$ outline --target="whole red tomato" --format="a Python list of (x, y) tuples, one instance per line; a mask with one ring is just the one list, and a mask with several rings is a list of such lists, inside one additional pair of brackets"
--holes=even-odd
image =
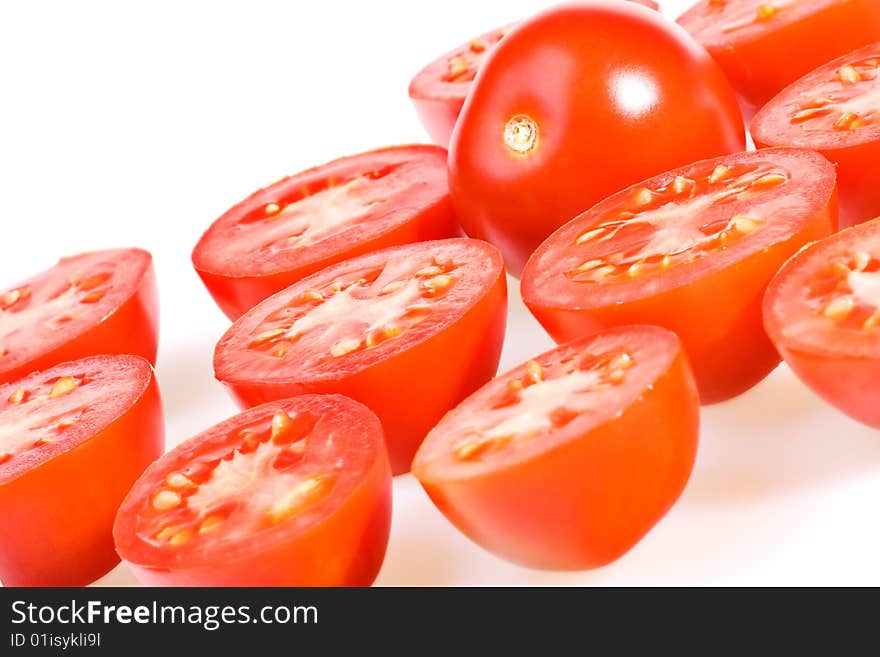
[(452, 137), (449, 156), (450, 187), (455, 209), (464, 228), (472, 236), (490, 240), (503, 251), (509, 269), (517, 274), (532, 251), (555, 229), (611, 193), (654, 174), (701, 159), (743, 150), (745, 130), (733, 91), (714, 61), (683, 29), (641, 5), (592, 1), (549, 10), (514, 27), (500, 42), (478, 74)]

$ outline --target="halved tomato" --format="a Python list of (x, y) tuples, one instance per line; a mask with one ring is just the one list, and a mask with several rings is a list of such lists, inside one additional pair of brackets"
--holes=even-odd
[[(481, 35), (445, 54), (422, 69), (412, 80), (409, 87), (409, 94), (418, 115), (432, 141), (444, 147), (448, 145), (456, 121), (476, 75), (485, 60), (498, 42), (512, 26), (506, 26)], [(653, 0), (628, 0), (658, 10), (660, 6)]]
[(96, 354), (135, 354), (155, 363), (158, 335), (158, 298), (151, 254), (139, 249), (117, 249), (86, 253), (62, 259), (53, 267), (0, 293), (0, 382), (10, 381), (61, 362)]
[(140, 357), (125, 355), (100, 355), (62, 364), (0, 387), (0, 578), (5, 586), (83, 586), (101, 576), (118, 563), (111, 532), (117, 508), (136, 479), (164, 451), (164, 428), (160, 397), (150, 364)]
[(677, 336), (660, 327), (623, 327), (563, 345), (520, 366), (488, 383), (443, 418), (420, 447), (411, 469), (439, 509), (470, 538), (501, 557), (533, 568), (580, 569), (600, 567), (627, 552), (660, 520), (682, 492), (693, 468), (698, 439), (699, 405), (694, 380)]
[(749, 128), (758, 147), (775, 146), (790, 146), (818, 150), (836, 165), (840, 192), (840, 208), (841, 226), (853, 225), (880, 215), (880, 75), (880, 42), (835, 60), (810, 73), (781, 92), (756, 115)]
[(382, 565), (390, 530), (391, 512), (391, 476), (378, 419), (364, 406), (339, 395), (309, 395), (259, 406), (233, 417), (188, 440), (152, 464), (134, 486), (120, 507), (113, 529), (117, 550), (132, 572), (143, 584), (167, 586), (369, 586)]
[(194, 267), (219, 307), (233, 320), (264, 299), (323, 267), (368, 252), (394, 245), (456, 236), (460, 232), (451, 208), (446, 173), (446, 151), (436, 146), (412, 145), (386, 148), (337, 160), (281, 180), (251, 195), (216, 220), (199, 241), (191, 255)]
[(880, 39), (880, 4), (875, 0), (700, 0), (677, 20), (712, 54), (748, 106), (759, 108), (783, 88), (811, 70), (838, 56)]
[(406, 472), (419, 443), (443, 414), (496, 373), (506, 323), (506, 281), (500, 252), (488, 243), (461, 237), (391, 248), (330, 266), (267, 299), (237, 320), (218, 343), (214, 356), (215, 377), (227, 386), (240, 406), (247, 406), (309, 392), (344, 394), (369, 406), (382, 420), (394, 474)]
[(868, 425), (880, 428), (880, 292), (880, 218), (840, 232), (803, 249), (782, 268), (768, 287), (764, 301), (764, 321), (767, 332), (789, 366), (816, 393), (848, 415)]
[(757, 383), (779, 363), (779, 357), (762, 327), (761, 300), (768, 282), (783, 263), (804, 244), (832, 233), (836, 225), (836, 192), (834, 167), (822, 156), (810, 151), (773, 149), (706, 160), (660, 175), (607, 198), (551, 235), (531, 257), (522, 275), (523, 301), (557, 342), (564, 342), (608, 326), (636, 323), (657, 324), (679, 334), (694, 368), (703, 403), (709, 403), (731, 398)]

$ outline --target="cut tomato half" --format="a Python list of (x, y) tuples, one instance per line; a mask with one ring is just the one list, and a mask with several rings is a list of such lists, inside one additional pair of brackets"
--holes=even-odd
[(341, 260), (389, 246), (460, 235), (451, 207), (446, 174), (446, 151), (436, 146), (412, 145), (387, 148), (343, 158), (284, 179), (252, 195), (222, 215), (204, 234), (192, 253), (193, 265), (219, 307), (233, 320), (262, 300), (314, 272)]
[(839, 58), (812, 72), (785, 89), (761, 110), (751, 123), (751, 133), (757, 146), (788, 146), (813, 149), (821, 152), (836, 165), (840, 192), (840, 213), (842, 226), (853, 225), (880, 215), (880, 69), (880, 42)]
[(870, 426), (880, 428), (880, 288), (880, 218), (849, 228), (805, 248), (790, 260), (779, 272), (768, 287), (764, 301), (764, 321), (768, 333), (785, 360), (796, 374), (819, 395), (848, 415)]
[(63, 259), (53, 267), (0, 293), (0, 382), (10, 381), (58, 363), (97, 354), (135, 354), (155, 363), (158, 335), (158, 298), (151, 254), (139, 249), (118, 249), (86, 253)]
[(371, 407), (383, 424), (394, 474), (407, 471), (418, 444), (446, 411), (496, 374), (506, 320), (506, 281), (500, 253), (488, 243), (461, 238), (395, 247), (333, 265), (270, 297), (237, 320), (218, 343), (214, 356), (215, 374), (243, 407), (305, 393), (341, 393)]
[(716, 58), (733, 85), (752, 110), (759, 108), (787, 85), (834, 58), (880, 39), (880, 4), (875, 0), (700, 0), (677, 20)]
[(533, 254), (522, 275), (523, 301), (557, 342), (564, 342), (608, 326), (637, 323), (658, 324), (679, 334), (693, 364), (703, 403), (717, 402), (736, 395), (757, 383), (779, 363), (779, 357), (762, 327), (761, 300), (768, 282), (783, 263), (804, 244), (830, 234), (836, 225), (836, 191), (834, 167), (818, 153), (788, 149), (775, 149), (732, 155), (700, 162), (656, 177), (609, 197), (552, 234)]
[(381, 567), (390, 531), (391, 508), (391, 476), (378, 419), (364, 406), (339, 395), (297, 397), (253, 408), (219, 424), (180, 445), (150, 466), (122, 503), (113, 530), (118, 552), (138, 579), (149, 586), (370, 586)]
[(683, 491), (694, 464), (698, 438), (699, 406), (695, 383), (677, 336), (658, 327), (623, 327), (569, 343), (535, 358), (488, 383), (444, 417), (424, 441), (413, 463), (413, 472), (439, 509), (470, 538), (499, 556), (527, 566), (557, 569), (584, 569), (602, 566), (627, 552), (661, 519)]
[(110, 570), (119, 560), (114, 549), (111, 531), (117, 508), (136, 478), (164, 451), (164, 429), (160, 397), (150, 364), (140, 357), (124, 355), (91, 357), (63, 364), (0, 386), (0, 528), (0, 578), (5, 586), (84, 586)]

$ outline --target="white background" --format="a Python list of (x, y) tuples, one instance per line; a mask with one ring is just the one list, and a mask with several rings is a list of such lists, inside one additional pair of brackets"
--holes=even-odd
[[(59, 257), (90, 249), (137, 244), (154, 253), (162, 303), (161, 344), (157, 369), (166, 404), (169, 447), (236, 412), (211, 372), (211, 348), (228, 325), (190, 266), (190, 250), (212, 219), (257, 188), (308, 166), (383, 145), (427, 140), (407, 97), (408, 80), (425, 63), (482, 32), (534, 13), (545, 3), (522, 0), (393, 2), (388, 0), (296, 2), (50, 2), (0, 3), (0, 290), (53, 264)], [(848, 420), (818, 400), (782, 366), (760, 386), (734, 401), (704, 409), (704, 425), (696, 468), (681, 501), (644, 540), (620, 561), (597, 571), (577, 573), (540, 572), (511, 566), (476, 547), (447, 523), (409, 475), (396, 479), (392, 536), (379, 585), (880, 584), (880, 434)], [(509, 332), (501, 366), (505, 369), (553, 345), (523, 308), (513, 284)], [(121, 566), (100, 582), (126, 585), (134, 581)], [(668, 15), (677, 16), (687, 3), (671, 0), (662, 3)]]

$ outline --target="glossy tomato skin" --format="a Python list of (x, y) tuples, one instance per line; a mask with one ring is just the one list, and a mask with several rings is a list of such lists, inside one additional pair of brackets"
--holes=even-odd
[[(144, 362), (142, 369), (149, 378), (143, 393), (128, 411), (76, 447), (14, 477), (0, 482), (0, 524), (4, 529), (0, 557), (0, 578), (5, 586), (85, 586), (111, 570), (119, 561), (112, 538), (113, 519), (121, 502), (131, 486), (149, 464), (164, 452), (164, 421), (158, 387), (150, 367)], [(60, 370), (76, 363), (59, 365)]]
[[(192, 559), (185, 556), (160, 562), (136, 535), (135, 509), (142, 501), (139, 486), (164, 478), (176, 457), (188, 446), (187, 442), (169, 453), (150, 467), (121, 506), (114, 528), (117, 547), (125, 563), (141, 583), (153, 586), (371, 586), (381, 568), (390, 532), (392, 501), (392, 482), (390, 468), (382, 440), (382, 429), (374, 415), (361, 405), (337, 395), (307, 396), (250, 409), (236, 418), (265, 414), (268, 418), (279, 407), (289, 409), (328, 409), (339, 417), (349, 419), (361, 433), (359, 449), (368, 452), (369, 462), (350, 494), (317, 522), (294, 534), (269, 539), (254, 535), (206, 558)], [(198, 450), (197, 442), (210, 435), (212, 429), (189, 441), (188, 451)], [(233, 418), (222, 425), (237, 421)]]
[[(449, 156), (450, 188), (457, 216), (468, 234), (494, 243), (503, 251), (509, 271), (517, 275), (530, 254), (553, 230), (610, 194), (638, 180), (699, 159), (744, 149), (743, 121), (733, 92), (712, 58), (681, 29), (654, 12), (630, 3), (587, 2), (549, 10), (516, 26), (501, 41), (477, 77), (451, 140)], [(530, 141), (528, 127), (516, 132), (523, 119), (533, 127)]]
[[(198, 275), (221, 310), (233, 321), (259, 302), (310, 274), (337, 262), (389, 246), (452, 237), (461, 233), (448, 194), (445, 171), (446, 151), (438, 147), (426, 145), (406, 145), (385, 148), (339, 159), (285, 178), (255, 193), (229, 210), (214, 222), (193, 250), (192, 261)], [(309, 193), (344, 183), (356, 176), (394, 170), (402, 167), (411, 169), (410, 192), (398, 192), (396, 201), (382, 210), (379, 217), (367, 215), (355, 224), (353, 229), (299, 249), (296, 257), (277, 261), (275, 266), (254, 271), (209, 258), (209, 252), (229, 242), (222, 232), (233, 222), (249, 219), (272, 203), (283, 204), (286, 199), (297, 200), (305, 191)], [(384, 221), (386, 225), (366, 232), (362, 227)]]
[[(0, 383), (16, 380), (32, 372), (43, 370), (60, 363), (70, 361), (97, 354), (130, 354), (140, 356), (155, 365), (158, 345), (159, 303), (155, 271), (152, 264), (152, 258), (149, 253), (140, 249), (128, 249), (136, 261), (131, 266), (139, 270), (139, 282), (125, 301), (90, 327), (59, 346), (48, 351), (36, 354), (25, 362), (7, 369), (0, 365)], [(89, 255), (89, 253), (60, 260), (59, 265)]]
[[(573, 437), (534, 458), (463, 477), (429, 474), (428, 462), (420, 450), (412, 470), (434, 503), (456, 527), (486, 549), (510, 561), (527, 567), (561, 570), (580, 570), (600, 567), (614, 561), (631, 549), (669, 510), (684, 489), (692, 471), (698, 443), (699, 423), (698, 393), (686, 357), (674, 335), (654, 327), (628, 327), (611, 332), (644, 331), (677, 348), (667, 370), (629, 406), (620, 410), (616, 417)], [(574, 350), (591, 342), (589, 338), (561, 346), (557, 351)], [(433, 434), (443, 434), (442, 422)], [(506, 383), (506, 374), (496, 380)]]
[[(811, 0), (791, 9), (784, 8), (780, 2), (778, 12), (765, 19), (758, 18), (758, 6), (775, 4), (751, 0), (731, 0), (726, 3), (714, 3), (709, 0), (701, 0), (676, 20), (687, 30), (712, 54), (743, 99), (749, 115), (760, 108), (783, 88), (808, 72), (841, 55), (880, 38), (880, 5), (873, 0)], [(754, 26), (718, 33), (730, 11), (739, 11), (739, 5), (749, 5), (746, 19)], [(789, 21), (792, 11), (799, 12)]]
[[(426, 434), (447, 410), (495, 375), (500, 357), (506, 325), (507, 286), (500, 254), (489, 245), (484, 245), (491, 255), (492, 269), (498, 272), (491, 285), (459, 320), (417, 344), (353, 373), (328, 372), (319, 378), (307, 378), (279, 383), (235, 378), (236, 372), (219, 366), (218, 354), (224, 342), (231, 344), (226, 336), (219, 342), (214, 359), (215, 375), (225, 386), (240, 407), (245, 408), (277, 399), (310, 393), (315, 394), (337, 393), (359, 401), (372, 410), (382, 421), (394, 475), (408, 472), (413, 455)], [(319, 272), (302, 282), (320, 280), (324, 272)]]
[[(512, 26), (508, 26), (485, 33), (449, 52), (429, 64), (414, 77), (409, 86), (409, 95), (419, 118), (433, 142), (446, 148), (449, 144), (454, 127), (471, 86), (471, 82), (483, 59), (488, 56), (499, 39)], [(450, 72), (457, 72), (455, 65), (462, 61), (461, 57), (465, 58), (469, 69), (461, 72), (461, 80), (449, 80)], [(659, 4), (652, 0), (629, 0), (659, 12)], [(476, 62), (468, 60), (476, 58)]]
[[(545, 261), (570, 238), (570, 228), (562, 228), (537, 249), (523, 272), (522, 294), (528, 308), (558, 344), (608, 327), (639, 323), (658, 325), (673, 331), (680, 337), (688, 353), (704, 404), (721, 402), (745, 392), (766, 377), (780, 362), (780, 357), (763, 328), (762, 301), (767, 285), (781, 266), (804, 245), (829, 235), (837, 227), (837, 194), (833, 170), (822, 158), (806, 151), (798, 151), (818, 162), (816, 170), (823, 175), (809, 183), (815, 185), (817, 198), (811, 213), (792, 234), (726, 267), (700, 275), (658, 292), (596, 306), (591, 304), (588, 298), (563, 304), (548, 300), (545, 289), (534, 281)], [(605, 200), (601, 205), (614, 203), (613, 199), (630, 197), (642, 183)], [(729, 162), (754, 159), (752, 154), (745, 153), (717, 160)], [(572, 227), (595, 212), (595, 208), (570, 222)]]

